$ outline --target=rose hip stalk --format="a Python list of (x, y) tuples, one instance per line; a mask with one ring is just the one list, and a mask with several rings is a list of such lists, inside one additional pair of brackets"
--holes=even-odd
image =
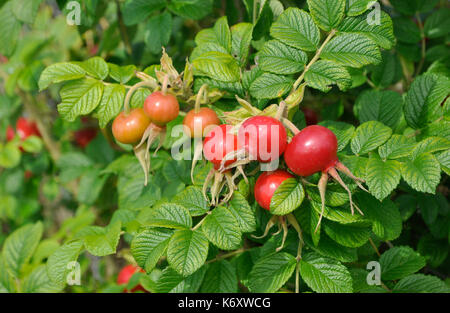
[(207, 107), (200, 107), (202, 99), (203, 98), (205, 103), (209, 102), (208, 101), (207, 86), (205, 83), (200, 89), (197, 95), (194, 109), (193, 109), (187, 113), (183, 121), (184, 131), (187, 136), (194, 139), (194, 155), (191, 170), (191, 179), (194, 183), (193, 174), (196, 163), (200, 158), (202, 153), (202, 143), (201, 139), (211, 130), (216, 126), (220, 124), (220, 121), (215, 111)]
[(349, 169), (342, 164), (338, 159), (337, 154), (338, 143), (335, 135), (332, 131), (325, 127), (317, 125), (313, 125), (307, 127), (300, 131), (293, 129), (295, 135), (287, 147), (284, 156), (287, 165), (291, 171), (300, 176), (306, 177), (318, 172), (323, 172), (319, 181), (318, 186), (321, 198), (322, 206), (321, 214), (316, 228), (316, 232), (321, 222), (323, 216), (325, 205), (325, 195), (327, 183), (329, 175), (335, 179), (348, 193), (349, 197), (351, 211), (354, 215), (354, 206), (362, 216), (362, 211), (353, 203), (351, 191), (348, 187), (342, 180), (337, 171), (338, 170), (354, 180), (357, 185), (362, 189), (367, 191), (361, 184), (364, 180), (354, 176)]
[[(237, 136), (232, 133), (232, 125), (223, 124), (219, 126), (217, 126), (210, 131), (205, 138), (203, 145), (203, 152), (206, 159), (212, 163), (214, 167), (208, 174), (203, 186), (203, 196), (209, 201), (208, 197), (206, 195), (206, 190), (212, 179), (213, 183), (211, 189), (211, 205), (215, 205), (219, 203), (219, 195), (226, 183), (229, 190), (227, 195), (224, 199), (224, 201), (228, 201), (231, 197), (235, 188), (234, 180), (229, 171), (220, 171), (219, 168), (225, 156), (230, 153), (235, 151), (237, 147)], [(234, 162), (236, 159), (232, 159), (225, 162), (227, 164)]]

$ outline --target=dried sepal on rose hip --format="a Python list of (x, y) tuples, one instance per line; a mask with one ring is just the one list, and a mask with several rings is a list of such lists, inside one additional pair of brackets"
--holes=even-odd
[[(228, 193), (223, 200), (224, 201), (230, 200), (236, 187), (230, 170), (224, 171), (220, 171), (219, 169), (224, 157), (231, 152), (235, 151), (237, 147), (237, 136), (232, 132), (233, 128), (231, 125), (223, 124), (213, 128), (206, 136), (203, 145), (203, 152), (205, 159), (212, 163), (213, 167), (207, 176), (203, 186), (203, 196), (213, 205), (217, 205), (219, 202), (219, 196), (226, 184), (228, 188)], [(212, 180), (211, 195), (211, 200), (209, 200), (206, 194), (207, 189)], [(236, 160), (229, 160), (226, 162), (231, 163)]]
[(284, 159), (289, 169), (294, 173), (300, 176), (305, 177), (309, 176), (318, 172), (323, 172), (319, 181), (318, 186), (322, 204), (321, 213), (318, 224), (315, 231), (317, 231), (323, 216), (325, 205), (325, 196), (326, 188), (329, 176), (333, 177), (347, 192), (349, 197), (351, 211), (354, 215), (354, 207), (363, 216), (363, 212), (353, 203), (351, 191), (338, 174), (337, 170), (351, 178), (363, 190), (367, 192), (366, 188), (362, 184), (364, 180), (353, 175), (349, 169), (343, 164), (339, 160), (337, 156), (338, 144), (335, 134), (327, 128), (319, 125), (313, 125), (305, 128), (300, 131), (293, 129), (295, 135), (288, 145), (284, 154)]

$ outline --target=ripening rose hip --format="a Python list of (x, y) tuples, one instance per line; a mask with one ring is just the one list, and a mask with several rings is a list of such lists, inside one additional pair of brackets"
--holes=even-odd
[(246, 120), (241, 126), (238, 133), (239, 143), (239, 147), (247, 151), (252, 159), (256, 159), (260, 162), (270, 162), (278, 158), (285, 150), (287, 146), (287, 133), (282, 123), (275, 118), (267, 116), (255, 116)]
[(322, 219), (325, 207), (325, 193), (329, 175), (335, 179), (347, 192), (349, 197), (351, 211), (354, 215), (354, 207), (363, 215), (362, 211), (353, 203), (351, 191), (348, 187), (342, 180), (337, 171), (338, 170), (354, 180), (357, 185), (362, 189), (368, 191), (360, 184), (365, 181), (357, 177), (343, 164), (339, 160), (337, 156), (338, 144), (337, 138), (333, 132), (327, 128), (319, 125), (313, 125), (305, 128), (296, 134), (288, 145), (285, 152), (284, 157), (287, 165), (291, 171), (300, 176), (309, 176), (320, 171), (322, 175), (318, 183), (318, 188), (321, 196), (322, 208), (321, 214), (316, 228), (316, 232)]
[[(126, 266), (119, 272), (117, 280), (117, 284), (122, 285), (126, 285), (134, 274), (139, 273), (137, 272), (145, 273), (145, 272), (142, 268), (130, 264)], [(134, 292), (139, 291), (148, 292), (140, 285), (135, 286), (131, 291), (126, 290), (125, 288), (124, 292)]]
[(133, 144), (140, 141), (145, 131), (150, 124), (150, 120), (142, 108), (138, 108), (131, 110), (128, 114), (125, 112), (121, 112), (114, 120), (112, 127), (112, 131), (114, 136), (116, 140), (124, 144)]
[(144, 103), (144, 110), (148, 117), (151, 119), (152, 123), (158, 126), (164, 126), (168, 123), (173, 120), (178, 116), (179, 112), (179, 105), (178, 101), (176, 97), (168, 93), (164, 94), (163, 92), (157, 91), (149, 95), (146, 99)]
[(314, 125), (305, 128), (293, 137), (286, 149), (284, 158), (288, 167), (296, 174), (300, 176), (309, 176), (317, 172), (324, 171), (333, 166), (338, 162), (337, 154), (338, 144), (337, 139), (333, 132), (324, 126)]
[(292, 174), (282, 170), (278, 170), (271, 172), (265, 172), (260, 175), (256, 181), (254, 188), (255, 199), (260, 206), (265, 209), (270, 211), (270, 206), (271, 200), (275, 192), (281, 184), (281, 183), (290, 178), (295, 178)]
[(219, 125), (220, 121), (215, 111), (207, 107), (202, 107), (197, 110), (193, 109), (187, 113), (183, 121), (183, 125), (187, 128), (187, 135), (193, 138), (199, 138), (203, 137), (205, 130), (208, 131), (208, 128)]

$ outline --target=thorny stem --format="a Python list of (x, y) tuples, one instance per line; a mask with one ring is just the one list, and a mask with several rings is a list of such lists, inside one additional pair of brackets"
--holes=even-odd
[(419, 13), (417, 13), (416, 16), (418, 23), (419, 28), (421, 37), (421, 59), (416, 70), (415, 76), (419, 75), (423, 67), (425, 59), (426, 53), (426, 40), (424, 31), (424, 27)]
[(120, 9), (120, 5), (118, 0), (116, 0), (117, 11), (116, 9), (120, 33), (125, 46), (126, 51), (128, 55), (131, 55), (132, 53), (132, 49), (127, 32), (123, 19), (122, 13)]
[(295, 82), (293, 86), (292, 93), (296, 90), (303, 80), (306, 73), (310, 68), (319, 58), (323, 50), (326, 45), (332, 38), (336, 33), (336, 29), (333, 29), (328, 35), (314, 56), (311, 60), (307, 65), (304, 70), (300, 76)]
[(124, 103), (124, 109), (127, 114), (130, 112), (130, 108), (129, 103), (134, 92), (138, 89), (142, 87), (148, 87), (154, 90), (154, 88), (155, 90), (158, 86), (155, 80), (151, 79), (153, 80), (146, 80), (138, 83), (131, 87), (127, 93), (126, 96)]
[(378, 249), (375, 244), (371, 238), (369, 238), (369, 240), (370, 244), (378, 256), (380, 257), (381, 255)]

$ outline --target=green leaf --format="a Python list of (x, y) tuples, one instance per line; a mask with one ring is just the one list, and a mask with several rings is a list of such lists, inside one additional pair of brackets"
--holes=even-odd
[(370, 4), (374, 1), (372, 0), (348, 0), (347, 3), (347, 7), (346, 14), (349, 16), (357, 16), (362, 14), (367, 11), (370, 8)]
[(372, 222), (372, 230), (381, 240), (394, 240), (400, 236), (402, 229), (402, 218), (397, 206), (392, 201), (388, 199), (383, 200), (381, 203), (368, 193), (362, 193), (362, 192), (354, 195), (357, 204), (364, 214), (364, 217)]
[(52, 282), (59, 284), (65, 284), (67, 277), (71, 270), (68, 266), (70, 263), (76, 261), (83, 247), (83, 243), (79, 240), (75, 240), (66, 243), (55, 251), (49, 258), (47, 262), (47, 272), (49, 277)]
[(450, 293), (450, 288), (442, 281), (438, 278), (434, 276), (421, 274), (414, 274), (401, 279), (394, 287), (392, 292), (399, 293)]
[(354, 154), (358, 155), (362, 155), (367, 153), (375, 149), (387, 141), (391, 137), (392, 131), (390, 128), (377, 121), (369, 121), (362, 124), (357, 128), (354, 136), (351, 141), (351, 149)]
[(308, 70), (305, 75), (305, 80), (310, 87), (326, 92), (331, 91), (331, 85), (336, 84), (340, 90), (344, 91), (351, 87), (352, 83), (352, 80), (350, 75), (346, 69), (340, 65), (331, 61), (321, 60), (314, 63)]
[(402, 176), (409, 185), (416, 190), (420, 192), (426, 192), (434, 194), (439, 183), (440, 179), (440, 168), (439, 163), (434, 156), (428, 153), (425, 153), (418, 156), (413, 160), (406, 160), (401, 169), (402, 171)]
[(245, 198), (239, 191), (235, 191), (230, 201), (227, 202), (227, 208), (236, 219), (239, 225), (239, 227), (242, 233), (253, 232), (256, 228), (256, 221), (255, 214)]
[(395, 280), (403, 278), (420, 270), (426, 265), (425, 258), (415, 251), (409, 247), (405, 246), (397, 246), (388, 250), (381, 255), (380, 259), (381, 271), (382, 269), (381, 278), (384, 280)]
[(0, 293), (11, 293), (15, 292), (15, 282), (14, 278), (8, 270), (5, 264), (4, 259), (2, 254), (0, 252)]
[(22, 26), (20, 22), (13, 13), (13, 2), (9, 1), (3, 5), (0, 10), (0, 29), (2, 30), (0, 33), (0, 42), (5, 43), (5, 44), (0, 45), (0, 53), (8, 57), (11, 56), (16, 48), (17, 42), (20, 37), (20, 33)]
[(340, 244), (346, 247), (354, 248), (359, 247), (365, 244), (368, 240), (370, 236), (370, 228), (367, 223), (360, 223), (342, 224), (335, 222), (324, 220), (323, 228), (328, 236), (335, 241)]
[(21, 152), (18, 147), (16, 143), (12, 142), (8, 142), (5, 146), (0, 145), (0, 167), (9, 168), (13, 168), (20, 164), (21, 157)]
[(184, 190), (176, 195), (172, 200), (174, 202), (185, 207), (189, 211), (192, 216), (200, 216), (204, 214), (208, 211), (209, 207), (207, 202), (203, 195), (200, 187), (193, 186), (189, 186)]
[(161, 257), (166, 252), (170, 239), (173, 234), (173, 231), (164, 229), (148, 228), (136, 235), (133, 239), (131, 243), (131, 252), (138, 265), (142, 268), (147, 272), (151, 272), (154, 268)]
[(47, 270), (45, 265), (41, 265), (36, 268), (23, 280), (23, 284), (22, 291), (26, 293), (55, 293), (60, 292), (63, 288), (62, 286), (52, 282), (48, 276)]
[(231, 51), (232, 55), (236, 58), (238, 62), (241, 67), (245, 65), (247, 61), (252, 37), (253, 26), (249, 23), (239, 23), (231, 27), (232, 43), (232, 47)]
[(450, 175), (450, 148), (449, 150), (439, 153), (435, 155), (436, 159), (437, 159), (441, 166), (441, 169), (448, 175)]
[(4, 243), (3, 252), (3, 257), (6, 267), (14, 277), (19, 278), (24, 267), (30, 260), (40, 241), (43, 231), (43, 226), (41, 222), (37, 222), (39, 223), (26, 225), (16, 230), (10, 235), (7, 238)]
[(218, 206), (220, 207), (215, 208), (210, 215), (206, 217), (202, 226), (202, 230), (207, 239), (222, 250), (232, 250), (236, 249), (240, 246), (241, 242), (241, 233), (238, 222), (228, 209), (222, 206)]
[(271, 40), (266, 42), (261, 50), (257, 53), (258, 60), (258, 64), (263, 71), (279, 74), (293, 74), (302, 71), (307, 60), (307, 55), (302, 51), (288, 46), (276, 40)]
[(83, 68), (86, 72), (86, 73), (94, 78), (101, 80), (103, 80), (108, 76), (109, 72), (109, 68), (107, 64), (102, 57), (94, 57), (82, 62), (73, 62)]
[[(359, 222), (365, 219), (359, 215), (354, 214), (354, 215), (351, 214), (349, 206), (343, 206), (335, 207), (325, 206), (324, 213), (324, 217), (329, 220), (341, 223), (342, 224), (352, 223)], [(321, 212), (321, 202), (311, 201), (311, 204), (315, 211), (320, 214)], [(346, 201), (348, 204), (348, 195)]]
[(172, 32), (172, 16), (169, 12), (165, 11), (164, 13), (160, 14), (154, 16), (149, 19), (146, 25), (146, 44), (149, 49), (152, 53), (156, 54), (160, 53), (163, 46), (167, 45), (170, 39)]
[(414, 15), (418, 12), (426, 12), (430, 10), (435, 7), (438, 2), (438, 0), (417, 0), (413, 1), (407, 0), (390, 0), (391, 4), (395, 9), (397, 11), (405, 15), (410, 15), (410, 16)]
[(323, 30), (328, 32), (337, 27), (341, 22), (343, 18), (346, 5), (346, 0), (307, 0), (309, 10), (315, 23)]
[(40, 4), (41, 4), (42, 0), (15, 0), (11, 2), (13, 3), (12, 7), (12, 11), (16, 18), (23, 22), (30, 24), (32, 24), (34, 21), (38, 12)]
[(173, 0), (168, 3), (168, 9), (175, 14), (184, 18), (189, 19), (199, 20), (203, 18), (207, 15), (211, 13), (213, 4), (213, 0)]
[(270, 212), (275, 215), (286, 215), (294, 210), (300, 206), (305, 196), (305, 193), (302, 184), (298, 182), (296, 178), (289, 178), (282, 182), (280, 186), (276, 190), (273, 195), (271, 199), (270, 206)]
[(418, 129), (423, 127), (439, 118), (442, 114), (442, 109), (440, 105), (449, 93), (450, 87), (450, 80), (444, 76), (433, 74), (425, 74), (416, 78), (411, 85), (411, 87), (407, 94), (405, 99), (404, 110), (405, 118), (409, 126), (415, 129)]
[(76, 236), (78, 238), (83, 238), (84, 244), (87, 251), (93, 255), (98, 256), (104, 256), (116, 253), (115, 252), (120, 238), (121, 222), (115, 222), (115, 223), (106, 227), (93, 226), (89, 226), (81, 230)]
[(121, 84), (125, 84), (132, 79), (135, 74), (136, 68), (137, 67), (133, 65), (123, 66), (119, 66), (115, 64), (109, 63), (108, 64), (110, 77)]
[(270, 254), (258, 260), (250, 272), (248, 280), (248, 286), (251, 292), (260, 293), (272, 293), (277, 291), (284, 285), (294, 272), (296, 265), (296, 258), (287, 253), (283, 252), (282, 253)]
[(291, 78), (285, 76), (281, 76), (270, 73), (264, 73), (258, 77), (251, 83), (250, 90), (250, 94), (254, 97), (258, 99), (272, 99), (280, 97), (287, 93), (291, 89), (293, 81)]
[(388, 51), (382, 51), (382, 62), (372, 68), (371, 76), (370, 77), (374, 85), (381, 89), (386, 88), (394, 84), (399, 80), (401, 71), (401, 64), (398, 55), (392, 53)]
[(315, 51), (318, 47), (320, 39), (320, 33), (311, 16), (306, 12), (297, 8), (289, 8), (284, 11), (272, 25), (270, 31), (271, 36), (292, 47), (306, 51)]
[(357, 99), (355, 104), (358, 109), (358, 114), (360, 122), (363, 123), (369, 121), (378, 121), (392, 128), (396, 127), (400, 121), (402, 115), (403, 99), (399, 93), (392, 91), (383, 91), (372, 90), (361, 93)]
[(129, 26), (137, 24), (143, 21), (153, 12), (161, 9), (166, 6), (166, 0), (128, 0), (123, 6), (122, 11), (125, 25)]
[(424, 30), (426, 37), (431, 39), (445, 36), (449, 33), (450, 29), (450, 9), (448, 8), (442, 7), (427, 18), (424, 25)]
[[(425, 257), (427, 263), (431, 268), (436, 268), (442, 265), (447, 258), (449, 252), (448, 246), (448, 242), (446, 239), (442, 240), (436, 240), (433, 236), (428, 234), (424, 236), (420, 239), (418, 244), (417, 249), (420, 254)], [(449, 226), (448, 221), (444, 221), (443, 226), (445, 232), (448, 233)], [(435, 225), (444, 219), (441, 219), (436, 221)], [(445, 234), (445, 238), (449, 235)]]
[(32, 135), (28, 137), (22, 142), (21, 146), (26, 152), (33, 153), (37, 153), (41, 151), (43, 147), (43, 143), (41, 139), (38, 136)]
[(188, 276), (196, 271), (203, 265), (206, 260), (208, 252), (208, 241), (201, 231), (183, 230), (177, 230), (170, 240), (167, 252), (167, 259), (171, 267), (177, 271), (180, 274), (184, 276)]
[(327, 120), (329, 121), (323, 121), (319, 123), (319, 125), (326, 127), (332, 131), (336, 136), (338, 140), (338, 151), (342, 151), (347, 145), (349, 143), (353, 136), (355, 131), (355, 127), (352, 125), (344, 122), (336, 121), (331, 121)]
[(228, 52), (231, 52), (232, 46), (232, 39), (231, 32), (229, 28), (228, 21), (226, 16), (223, 16), (217, 20), (213, 28), (213, 30), (219, 44), (225, 48)]
[(419, 155), (423, 153), (434, 153), (439, 151), (446, 150), (450, 149), (450, 140), (444, 139), (446, 138), (436, 137), (429, 137), (425, 139), (416, 144), (412, 152), (411, 158), (412, 156), (413, 160), (415, 158)]
[(151, 93), (149, 89), (147, 88), (138, 88), (134, 93), (131, 98), (130, 103), (131, 108), (142, 108), (144, 104), (145, 100), (150, 94)]
[(325, 257), (329, 257), (342, 262), (353, 262), (357, 260), (357, 252), (356, 248), (352, 248), (344, 247), (328, 237), (326, 234), (322, 233), (320, 240), (317, 246), (314, 245), (311, 238), (308, 234), (304, 234), (304, 240), (308, 247), (310, 247), (312, 250)]
[(351, 33), (352, 34), (341, 34), (330, 41), (324, 48), (321, 55), (322, 59), (330, 60), (342, 65), (346, 66), (359, 68), (365, 65), (372, 64), (378, 64), (381, 60), (381, 55), (378, 47), (373, 41), (364, 35)]
[(121, 85), (115, 84), (105, 86), (101, 100), (97, 108), (97, 114), (99, 122), (101, 128), (105, 128), (109, 122), (119, 114), (121, 109), (124, 102), (125, 94), (125, 87)]
[(317, 228), (319, 220), (319, 213), (316, 212), (312, 206), (312, 201), (306, 201), (302, 203), (301, 209), (295, 211), (294, 214), (304, 232), (311, 234), (312, 240), (314, 245), (316, 246), (319, 244), (321, 233), (321, 228), (322, 224)]
[(308, 253), (303, 255), (302, 259), (300, 261), (300, 273), (302, 278), (313, 291), (320, 293), (352, 293), (352, 278), (347, 268), (338, 261), (329, 258), (325, 258), (315, 253)]
[(416, 24), (410, 19), (406, 17), (397, 17), (393, 19), (394, 33), (396, 38), (401, 42), (409, 44), (416, 44), (421, 41), (421, 37), (420, 30)]
[(370, 193), (374, 196), (381, 201), (390, 195), (393, 190), (397, 187), (400, 182), (401, 174), (401, 163), (394, 161), (384, 161), (379, 158), (375, 156), (369, 159), (366, 169), (366, 182), (369, 188)]
[(149, 213), (145, 222), (145, 225), (149, 226), (162, 227), (172, 228), (176, 229), (191, 228), (192, 226), (192, 219), (190, 215), (188, 210), (182, 206), (174, 203), (164, 203), (159, 206), (155, 208), (150, 209)]
[(98, 198), (108, 177), (107, 175), (100, 175), (101, 169), (94, 169), (85, 172), (81, 177), (80, 182), (80, 186), (78, 190), (76, 198), (78, 202), (89, 205), (92, 205)]
[(379, 147), (379, 154), (382, 159), (396, 159), (406, 157), (411, 154), (411, 150), (415, 143), (414, 139), (402, 135), (394, 134), (386, 143)]
[(229, 262), (225, 260), (220, 260), (209, 265), (207, 271), (205, 275), (203, 284), (201, 288), (201, 293), (233, 293), (238, 291), (238, 280), (235, 266)]
[(206, 271), (206, 267), (202, 267), (190, 276), (184, 277), (171, 268), (167, 266), (162, 272), (156, 283), (156, 288), (154, 292), (161, 293), (193, 293), (197, 292), (201, 285)]
[(53, 84), (69, 80), (73, 80), (77, 79), (82, 78), (86, 75), (86, 71), (80, 66), (72, 63), (65, 62), (63, 63), (56, 63), (49, 66), (43, 71), (40, 77), (39, 82), (39, 88), (41, 91), (47, 88), (51, 84)]
[(100, 102), (103, 92), (104, 85), (100, 82), (96, 80), (87, 78), (89, 79), (72, 81), (68, 83), (61, 89), (60, 94), (62, 102), (58, 106), (58, 111), (62, 118), (72, 123), (78, 116), (88, 114), (95, 110)]
[(239, 66), (237, 62), (231, 55), (220, 52), (212, 51), (202, 54), (193, 60), (192, 64), (194, 68), (196, 75), (205, 76), (221, 81), (226, 82), (234, 82), (239, 80)]

